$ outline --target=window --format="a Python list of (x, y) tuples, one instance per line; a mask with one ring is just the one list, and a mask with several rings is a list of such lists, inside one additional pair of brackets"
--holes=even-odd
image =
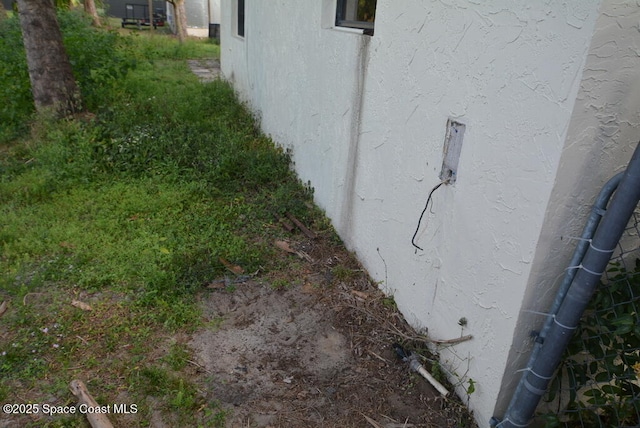
[(337, 0), (336, 17), (336, 26), (355, 28), (359, 28), (364, 30), (364, 34), (373, 35), (376, 6), (376, 0)]
[(237, 35), (243, 37), (245, 36), (245, 0), (237, 0)]

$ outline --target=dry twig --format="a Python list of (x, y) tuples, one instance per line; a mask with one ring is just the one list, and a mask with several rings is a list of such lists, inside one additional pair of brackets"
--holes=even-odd
[(367, 421), (370, 424), (375, 428), (384, 428), (374, 420), (366, 415), (361, 413), (362, 415)]
[[(88, 391), (85, 384), (79, 380), (73, 380), (70, 384), (70, 389), (74, 396), (78, 398), (79, 403), (95, 410), (101, 408)], [(113, 426), (105, 414), (97, 412), (87, 412), (86, 416), (90, 424), (94, 428), (113, 428)]]

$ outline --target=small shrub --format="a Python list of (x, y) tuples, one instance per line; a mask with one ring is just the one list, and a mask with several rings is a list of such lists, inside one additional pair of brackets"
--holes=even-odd
[(63, 37), (63, 41), (71, 63), (75, 77), (81, 92), (85, 106), (90, 110), (94, 110), (104, 103), (104, 98), (110, 94), (110, 89), (113, 83), (127, 74), (129, 70), (135, 66), (134, 55), (130, 41), (124, 38), (114, 31), (105, 31), (91, 26), (90, 18), (79, 10), (59, 10), (58, 18)]
[[(640, 327), (637, 309), (640, 299), (637, 291), (640, 286), (640, 260), (636, 260), (634, 270), (627, 270), (618, 263), (613, 263), (608, 271), (609, 281), (600, 284), (581, 320), (579, 328), (568, 347), (556, 378), (552, 381), (546, 402), (566, 402), (563, 408), (558, 409), (558, 414), (544, 414), (548, 426), (598, 426), (602, 427), (635, 426), (640, 422), (640, 387), (637, 382), (640, 377)], [(562, 390), (568, 391), (568, 397), (562, 397)]]
[[(110, 94), (113, 83), (125, 75), (135, 64), (131, 43), (117, 33), (92, 28), (90, 22), (81, 11), (59, 10), (58, 17), (64, 44), (85, 105), (91, 110), (98, 108)], [(0, 79), (3, 83), (0, 87), (0, 143), (10, 141), (25, 131), (34, 108), (19, 18), (15, 15), (0, 22)]]

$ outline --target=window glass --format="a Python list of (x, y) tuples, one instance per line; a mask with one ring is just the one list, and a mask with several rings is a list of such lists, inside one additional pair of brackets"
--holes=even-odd
[(358, 0), (357, 17), (356, 21), (370, 22), (374, 22), (375, 18), (376, 0)]
[(336, 19), (336, 26), (365, 29), (365, 34), (373, 35), (376, 6), (376, 0), (337, 0)]
[(240, 36), (244, 37), (245, 33), (245, 0), (237, 0), (237, 34)]

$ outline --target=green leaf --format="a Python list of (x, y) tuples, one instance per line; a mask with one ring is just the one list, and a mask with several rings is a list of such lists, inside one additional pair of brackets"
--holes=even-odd
[(620, 393), (621, 392), (621, 388), (617, 386), (613, 385), (605, 385), (600, 389), (604, 392), (603, 393), (611, 395), (616, 395)]

